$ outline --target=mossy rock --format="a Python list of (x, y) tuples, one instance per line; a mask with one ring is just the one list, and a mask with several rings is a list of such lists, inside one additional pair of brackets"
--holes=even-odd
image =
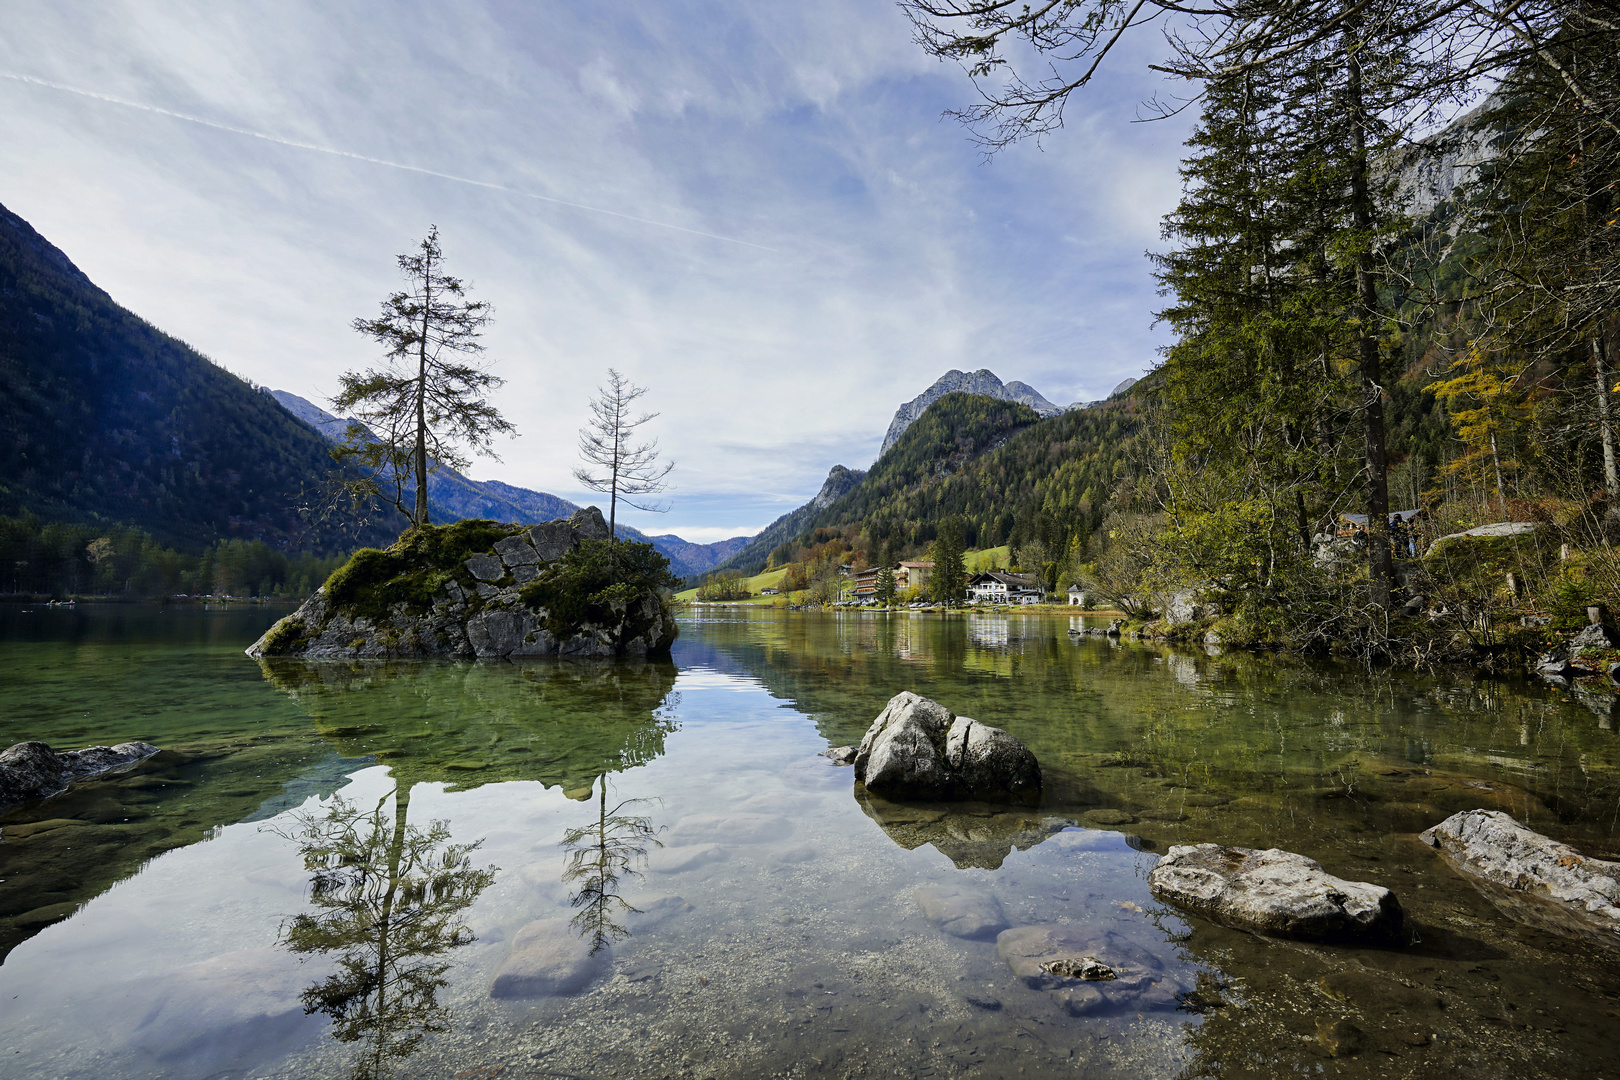
[(325, 585), (327, 599), (333, 610), (378, 621), (387, 618), (400, 603), (411, 614), (425, 614), (452, 581), (471, 591), (478, 584), (464, 565), (468, 557), (491, 550), (495, 542), (522, 531), (523, 527), (489, 520), (464, 520), (445, 526), (428, 525), (410, 529), (387, 549), (362, 548), (329, 577)]

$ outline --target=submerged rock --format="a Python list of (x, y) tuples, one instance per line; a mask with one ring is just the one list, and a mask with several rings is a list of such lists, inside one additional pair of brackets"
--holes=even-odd
[(1452, 866), (1471, 879), (1492, 902), (1510, 918), (1556, 932), (1600, 941), (1612, 947), (1620, 947), (1620, 863), (1591, 858), (1568, 846), (1525, 827), (1507, 813), (1478, 809), (1456, 813), (1419, 836), (1424, 842), (1438, 849)]
[[(592, 545), (608, 540), (608, 527), (597, 507), (587, 507), (566, 518), (527, 527), (477, 519), (408, 532), (386, 552), (367, 549), (358, 552), (294, 613), (280, 620), (246, 650), (249, 656), (315, 659), (492, 659), (549, 656), (582, 657), (641, 657), (666, 654), (678, 631), (668, 604), (659, 588), (613, 584), (621, 570), (610, 573)], [(567, 587), (549, 585), (542, 575), (575, 552), (579, 559), (561, 564)]]
[(1007, 919), (997, 898), (989, 891), (954, 885), (923, 886), (916, 890), (915, 897), (925, 917), (943, 932), (962, 939), (991, 939), (1008, 927)]
[(160, 752), (158, 747), (142, 742), (126, 742), (113, 747), (93, 746), (77, 751), (58, 753), (44, 742), (31, 741), (16, 744), (0, 753), (0, 808), (46, 798), (65, 790), (71, 783), (127, 767)]
[(1172, 1006), (1183, 987), (1163, 969), (1163, 963), (1147, 950), (1119, 934), (1072, 924), (1052, 924), (1015, 927), (1002, 932), (996, 937), (998, 955), (1028, 986), (1053, 993), (1071, 1014)]
[(1317, 862), (1300, 855), (1275, 849), (1262, 851), (1214, 844), (1175, 845), (1149, 875), (1149, 886), (1156, 897), (1225, 925), (1278, 936), (1311, 940), (1358, 940), (1399, 942), (1403, 922), (1401, 906), (1389, 889), (1369, 883), (1348, 881), (1327, 874)]
[(827, 758), (834, 766), (844, 766), (853, 765), (858, 754), (857, 748), (851, 746), (843, 746), (828, 749), (820, 752), (819, 756)]
[(1026, 746), (1005, 731), (954, 714), (941, 704), (908, 691), (894, 696), (866, 732), (854, 761), (856, 777), (869, 791), (893, 799), (945, 800), (964, 799), (1037, 803), (1042, 785), (1040, 766)]
[(507, 955), (496, 972), (490, 993), (493, 998), (527, 998), (578, 993), (607, 969), (608, 949), (592, 953), (589, 940), (576, 933), (568, 919), (559, 917), (530, 922), (518, 932)]

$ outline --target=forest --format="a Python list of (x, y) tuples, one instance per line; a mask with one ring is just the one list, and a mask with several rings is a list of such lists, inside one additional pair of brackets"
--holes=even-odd
[[(1369, 658), (1512, 653), (1620, 601), (1620, 489), (1612, 412), (1620, 218), (1620, 34), (1598, 5), (1420, 5), (1384, 3), (1247, 8), (1215, 3), (1203, 32), (1172, 39), (1164, 70), (1186, 76), (1199, 120), (1181, 163), (1182, 199), (1163, 224), (1163, 249), (1152, 257), (1174, 343), (1123, 401), (987, 432), (988, 405), (940, 401), (848, 494), (804, 520), (793, 542), (777, 542), (768, 561), (866, 561), (926, 553), (943, 521), (959, 520), (968, 548), (1010, 544), (1013, 565), (1042, 574), (1050, 588), (1077, 581), (1150, 627), (1180, 598), (1213, 639), (1275, 646), (1338, 648)], [(992, 151), (1027, 137), (1059, 137), (1063, 101), (1082, 90), (1111, 41), (1136, 30), (1126, 16), (1097, 4), (1057, 5), (1025, 18), (991, 2), (908, 5), (929, 50), (967, 65), (986, 97), (963, 117)], [(1039, 81), (1021, 81), (1012, 58), (1017, 45), (1052, 63)], [(1496, 536), (1456, 535), (1499, 523)]]
[(347, 557), (343, 554), (288, 553), (261, 540), (223, 539), (199, 551), (183, 551), (162, 545), (153, 535), (135, 527), (45, 521), (31, 515), (0, 517), (0, 593), (23, 595), (129, 597), (220, 595), (295, 599), (310, 595)]

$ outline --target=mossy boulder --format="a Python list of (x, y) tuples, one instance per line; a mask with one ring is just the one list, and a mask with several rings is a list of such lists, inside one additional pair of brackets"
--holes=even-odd
[(279, 621), (246, 651), (250, 656), (316, 659), (509, 658), (536, 656), (645, 656), (666, 654), (677, 632), (667, 598), (673, 582), (667, 563), (650, 545), (611, 541), (600, 511), (592, 506), (566, 518), (527, 527), (477, 519), (410, 530), (388, 549), (361, 549), (295, 613)]

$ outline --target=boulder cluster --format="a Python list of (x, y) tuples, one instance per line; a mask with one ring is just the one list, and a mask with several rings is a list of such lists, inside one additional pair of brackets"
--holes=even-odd
[(607, 540), (610, 532), (598, 508), (588, 507), (568, 517), (527, 527), (513, 527), (511, 533), (453, 566), (433, 568), (440, 582), (424, 603), (394, 602), (385, 612), (367, 611), (336, 601), (324, 585), (293, 614), (279, 621), (246, 651), (255, 658), (283, 656), (307, 659), (507, 659), (550, 656), (599, 657), (658, 655), (667, 652), (676, 635), (675, 621), (662, 595), (645, 589), (633, 600), (612, 606), (612, 617), (601, 622), (558, 628), (548, 617), (548, 612), (524, 599), (523, 588), (587, 540)]
[(965, 800), (1038, 803), (1042, 786), (1041, 769), (1033, 754), (1019, 740), (1004, 731), (955, 714), (943, 705), (908, 691), (894, 696), (869, 728), (853, 758), (855, 777), (871, 792), (891, 799), (936, 801)]
[(126, 742), (113, 747), (93, 746), (81, 750), (59, 753), (43, 742), (31, 741), (16, 744), (0, 753), (0, 809), (49, 797), (65, 790), (74, 782), (131, 766), (159, 752), (158, 747), (142, 742)]

